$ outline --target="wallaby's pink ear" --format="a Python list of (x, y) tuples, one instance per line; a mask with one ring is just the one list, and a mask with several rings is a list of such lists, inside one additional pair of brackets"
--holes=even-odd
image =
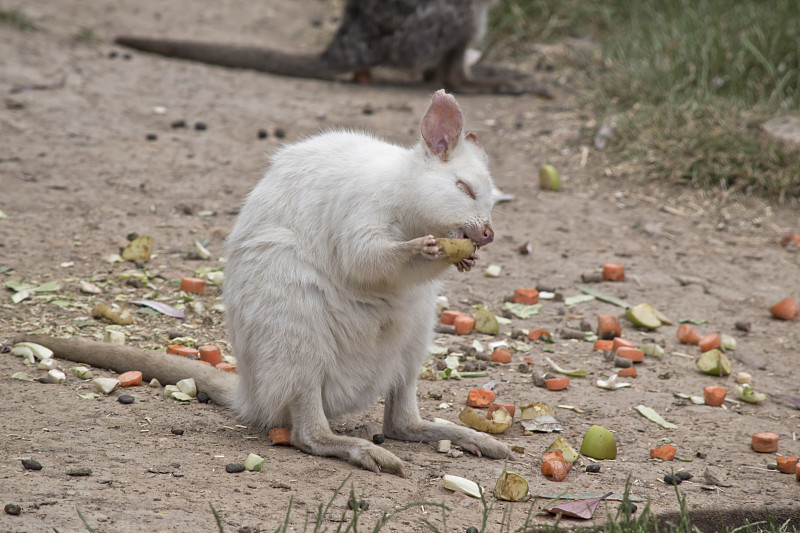
[(477, 146), (479, 145), (478, 140), (477, 134), (474, 132), (468, 132), (465, 136), (466, 140), (470, 141), (471, 142)]
[(434, 95), (431, 103), (421, 123), (421, 133), (429, 149), (443, 161), (448, 161), (451, 152), (459, 141), (463, 125), (463, 117), (459, 106), (452, 95), (446, 94), (444, 90), (439, 90)]

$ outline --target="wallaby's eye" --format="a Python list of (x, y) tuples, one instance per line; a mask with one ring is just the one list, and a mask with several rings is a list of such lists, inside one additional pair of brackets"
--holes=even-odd
[(466, 194), (472, 199), (477, 199), (474, 191), (470, 185), (464, 181), (458, 178), (456, 185), (460, 190)]

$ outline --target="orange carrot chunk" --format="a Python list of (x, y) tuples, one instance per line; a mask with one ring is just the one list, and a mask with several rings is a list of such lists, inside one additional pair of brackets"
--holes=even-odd
[(771, 432), (762, 432), (752, 434), (752, 442), (751, 444), (754, 451), (762, 453), (771, 453), (777, 451), (778, 447), (778, 435)]
[(459, 316), (466, 314), (460, 311), (450, 310), (443, 310), (440, 316), (440, 323), (447, 325), (453, 325), (455, 320)]
[(798, 462), (798, 458), (794, 455), (787, 457), (777, 456), (777, 466), (779, 471), (783, 473), (791, 474), (796, 472)]
[(636, 346), (632, 341), (619, 337), (614, 337), (612, 345), (612, 351), (616, 353), (620, 347), (630, 347), (632, 348)]
[(564, 461), (553, 460), (549, 460), (542, 463), (542, 473), (547, 476), (551, 476), (554, 481), (559, 482), (564, 480), (567, 475), (567, 469)]
[(613, 347), (613, 340), (604, 340), (600, 339), (600, 340), (595, 341), (594, 348), (593, 346), (594, 351), (612, 351)]
[(637, 376), (637, 371), (635, 367), (631, 366), (632, 367), (624, 368), (622, 369), (617, 372), (617, 375), (621, 377), (625, 377), (636, 378)]
[(605, 264), (603, 267), (603, 280), (608, 281), (624, 281), (625, 279), (624, 269), (623, 265), (617, 264)]
[(673, 445), (664, 445), (650, 450), (650, 458), (656, 458), (661, 459), (666, 461), (670, 461), (674, 459), (676, 452), (676, 447)]
[(481, 408), (488, 407), (495, 399), (495, 393), (490, 390), (477, 388), (479, 389), (473, 389), (468, 392), (467, 405), (471, 407)]
[(636, 363), (643, 362), (644, 358), (644, 354), (643, 350), (634, 347), (620, 346), (615, 352), (617, 356), (624, 358), (629, 359)]
[(198, 293), (203, 293), (205, 288), (205, 280), (201, 278), (187, 277), (182, 279), (180, 285), (180, 290), (185, 292)]
[(214, 366), (219, 370), (221, 370), (227, 372), (233, 373), (237, 373), (237, 368), (236, 364), (234, 364), (226, 362), (221, 362)]
[(545, 380), (545, 389), (552, 391), (557, 391), (565, 389), (569, 386), (570, 380), (567, 376), (562, 378), (553, 378)]
[(221, 362), (222, 362), (222, 358), (220, 348), (214, 345), (205, 345), (199, 347), (198, 350), (201, 361), (206, 361), (213, 366), (215, 366)]
[(129, 387), (138, 386), (142, 384), (142, 372), (138, 371), (129, 371), (119, 375), (117, 379), (120, 383), (120, 387)]
[(529, 340), (534, 341), (541, 339), (545, 341), (548, 341), (552, 339), (552, 334), (548, 330), (542, 329), (534, 329), (529, 332), (528, 336)]
[(487, 419), (492, 419), (492, 413), (497, 410), (504, 407), (513, 418), (515, 411), (515, 405), (499, 403), (492, 403), (488, 409), (487, 415)]
[(793, 244), (800, 245), (800, 234), (796, 233), (785, 233), (781, 238), (779, 243), (783, 246), (788, 246), (789, 244)]
[(721, 340), (718, 334), (714, 333), (702, 337), (698, 342), (698, 346), (702, 352), (706, 352), (720, 346)]
[(472, 332), (475, 322), (474, 318), (465, 314), (462, 314), (455, 319), (453, 324), (455, 328), (455, 333), (459, 335), (466, 335)]
[(719, 386), (706, 386), (703, 391), (706, 404), (712, 406), (721, 406), (724, 402), (726, 395), (726, 388)]
[(271, 428), (268, 433), (273, 445), (280, 445), (291, 446), (291, 430), (287, 428)]
[(680, 343), (687, 344), (698, 344), (701, 338), (693, 326), (687, 323), (682, 323), (679, 327), (676, 336)]
[(800, 315), (800, 309), (795, 301), (792, 297), (788, 297), (774, 305), (769, 309), (773, 317), (784, 320), (792, 320)]
[(166, 353), (194, 359), (199, 359), (199, 351), (193, 348), (179, 345), (168, 345), (167, 348)]
[(538, 303), (539, 299), (539, 291), (536, 289), (516, 289), (512, 299), (513, 303), (528, 305), (533, 305)]
[(560, 461), (565, 463), (565, 459), (563, 457), (563, 452), (558, 449), (548, 451), (543, 454), (542, 459), (543, 463), (552, 460)]
[(605, 340), (610, 340), (621, 336), (621, 322), (619, 317), (615, 315), (597, 315), (597, 334), (600, 339)]
[(510, 351), (507, 347), (503, 346), (497, 346), (493, 351), (491, 357), (491, 361), (499, 363), (510, 363), (512, 359)]

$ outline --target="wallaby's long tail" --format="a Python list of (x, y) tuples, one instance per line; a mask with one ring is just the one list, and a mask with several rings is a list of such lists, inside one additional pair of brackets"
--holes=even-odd
[(329, 80), (342, 73), (334, 70), (328, 63), (323, 61), (320, 54), (296, 54), (257, 47), (239, 46), (180, 40), (120, 36), (115, 39), (116, 44), (159, 55), (196, 61), (230, 68), (247, 69), (288, 76)]
[(145, 380), (158, 379), (162, 385), (173, 384), (182, 379), (194, 378), (199, 392), (203, 391), (217, 404), (229, 407), (231, 394), (236, 384), (236, 374), (225, 372), (183, 357), (168, 355), (159, 352), (128, 346), (105, 343), (76, 338), (63, 338), (35, 335), (20, 335), (15, 338), (14, 342), (33, 342), (51, 349), (57, 357), (101, 368), (110, 369), (120, 373), (132, 370), (140, 370)]

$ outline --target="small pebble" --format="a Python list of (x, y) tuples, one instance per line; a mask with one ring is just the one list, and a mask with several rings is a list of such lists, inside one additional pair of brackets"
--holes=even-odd
[(374, 109), (371, 106), (367, 105), (362, 109), (362, 113), (365, 115), (371, 115), (374, 113)]
[(122, 56), (124, 60), (130, 60), (132, 58), (131, 54), (126, 53)]
[(184, 128), (188, 127), (186, 121), (181, 119), (182, 120), (177, 120), (173, 121), (170, 125), (171, 128), (176, 129)]
[(38, 461), (30, 459), (23, 459), (22, 462), (23, 467), (28, 470), (32, 470), (37, 471), (42, 470), (42, 465)]
[(208, 394), (202, 391), (200, 391), (199, 393), (198, 391), (196, 398), (199, 403), (207, 403), (211, 400)]
[(207, 130), (207, 126), (206, 123), (197, 121), (199, 122), (197, 122), (195, 123), (194, 128), (196, 131), (203, 131)]
[(676, 472), (675, 475), (676, 476), (683, 481), (687, 481), (693, 477), (693, 475), (687, 471), (683, 470)]
[(286, 135), (286, 133), (284, 129), (280, 128), (276, 128), (274, 131), (274, 135), (278, 138), (284, 138)]
[(245, 470), (245, 468), (243, 464), (236, 464), (230, 463), (232, 464), (227, 464), (225, 468), (226, 472), (231, 473), (237, 473), (241, 472)]
[(352, 510), (358, 509), (364, 511), (369, 510), (369, 502), (366, 500), (357, 500), (351, 497), (348, 501), (348, 508)]
[(122, 404), (130, 404), (134, 403), (135, 399), (133, 396), (129, 395), (120, 395), (118, 398), (118, 402)]
[(92, 475), (92, 470), (86, 467), (82, 467), (67, 471), (67, 475), (77, 477), (84, 477)]
[(155, 133), (149, 133), (146, 135), (146, 139), (149, 141), (155, 141), (159, 138), (158, 137)]
[(259, 129), (257, 135), (259, 139), (264, 139), (268, 138), (268, 132), (264, 129)]
[(663, 479), (666, 484), (673, 485), (678, 485), (682, 482), (681, 478), (676, 475), (675, 476), (668, 474), (666, 475), (665, 475)]
[(385, 435), (381, 433), (377, 433), (372, 436), (372, 440), (374, 444), (382, 444), (385, 440)]
[(619, 506), (620, 512), (621, 510), (624, 514), (626, 512), (631, 515), (635, 513), (638, 509), (636, 505), (631, 502), (627, 502), (627, 504), (622, 502)]
[(600, 465), (596, 464), (590, 464), (586, 466), (586, 472), (595, 473), (599, 473), (601, 469)]
[(466, 533), (480, 533), (478, 529), (475, 526), (471, 526), (467, 528)]
[(184, 434), (184, 430), (182, 429), (176, 428), (172, 428), (171, 431), (172, 434), (177, 435), (179, 436)]
[(116, 51), (110, 51), (108, 55), (109, 58), (112, 59), (116, 58), (118, 56), (118, 52)]
[(10, 503), (5, 505), (4, 510), (6, 514), (10, 515), (19, 516), (21, 513), (21, 507), (16, 504)]

